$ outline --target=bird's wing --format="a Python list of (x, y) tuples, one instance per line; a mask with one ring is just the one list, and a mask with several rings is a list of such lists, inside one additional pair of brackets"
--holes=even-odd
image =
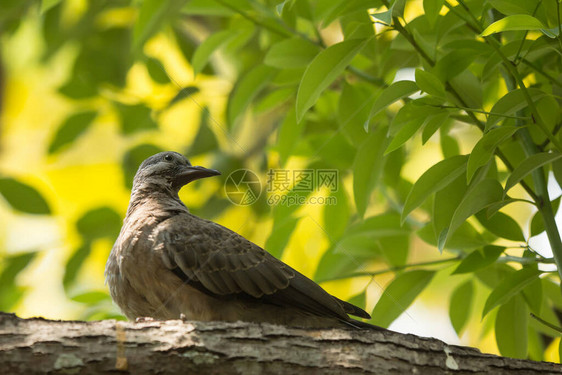
[(367, 313), (358, 308), (352, 309), (347, 304), (330, 295), (314, 282), (271, 255), (261, 248), (234, 232), (213, 222), (201, 219), (190, 214), (173, 216), (158, 226), (155, 241), (155, 250), (161, 254), (165, 265), (188, 283), (211, 295), (245, 297), (283, 306), (292, 306), (322, 316), (331, 316), (345, 320), (350, 319), (345, 312), (364, 317), (368, 317)]

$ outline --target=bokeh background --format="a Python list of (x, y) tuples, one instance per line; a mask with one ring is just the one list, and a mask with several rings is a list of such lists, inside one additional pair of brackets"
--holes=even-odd
[[(262, 246), (326, 288), (330, 292), (372, 310), (385, 287), (406, 264), (423, 263), (436, 274), (420, 281), (429, 284), (415, 301), (389, 328), (442, 339), (449, 343), (476, 346), (486, 352), (498, 353), (493, 333), (493, 317), (481, 321), (479, 312), (472, 315), (459, 336), (451, 324), (448, 312), (452, 290), (468, 279), (466, 275), (449, 276), (456, 266), (455, 254), (439, 253), (435, 247), (397, 228), (399, 215), (388, 208), (397, 200), (385, 185), (406, 194), (414, 181), (430, 166), (442, 159), (446, 135), (433, 137), (422, 147), (419, 140), (408, 145), (408, 158), (400, 149), (390, 155), (377, 190), (367, 191), (359, 209), (354, 177), (359, 169), (356, 158), (366, 137), (362, 123), (343, 126), (351, 115), (336, 111), (341, 92), (351, 86), (344, 82), (320, 98), (313, 111), (306, 116), (306, 126), (295, 122), (294, 103), (295, 89), (307, 61), (294, 61), (298, 69), (262, 66), (253, 70), (256, 59), (261, 61), (278, 25), (262, 20), (261, 29), (251, 16), (233, 11), (228, 1), (167, 1), (163, 7), (156, 1), (36, 1), (3, 0), (0, 6), (1, 105), (0, 110), (0, 246), (0, 310), (14, 312), (23, 317), (41, 316), (54, 319), (124, 319), (109, 298), (103, 275), (106, 260), (127, 208), (132, 177), (143, 158), (163, 150), (175, 150), (188, 156), (193, 164), (219, 169), (224, 175), (194, 183), (183, 189), (180, 196), (193, 213), (222, 224)], [(266, 188), (269, 170), (324, 169), (338, 170), (339, 189), (335, 192), (325, 188), (310, 193), (318, 197), (336, 196), (337, 205), (307, 203), (296, 206), (271, 205)], [(228, 174), (242, 168), (255, 172), (262, 184), (261, 196), (250, 205), (237, 205), (227, 198)], [(365, 217), (376, 217), (384, 234), (375, 234), (375, 242), (356, 237), (343, 244), (340, 237)], [(461, 153), (469, 153), (480, 135), (472, 128), (450, 125)], [(345, 32), (338, 21), (321, 27), (321, 38), (327, 46), (341, 41)], [(403, 60), (383, 78), (388, 82), (413, 78), (413, 69)], [(489, 289), (475, 283), (472, 311), (481, 311)], [(532, 213), (528, 206), (516, 205), (508, 212), (524, 223)], [(411, 19), (422, 12), (421, 2), (409, 2), (405, 17)], [(545, 348), (544, 359), (558, 360), (556, 339)], [(421, 213), (405, 224), (415, 227), (425, 216)], [(362, 92), (352, 90), (350, 100), (360, 100)], [(372, 171), (363, 169), (366, 188)], [(358, 272), (379, 274), (343, 277)], [(318, 47), (310, 46), (311, 59)]]

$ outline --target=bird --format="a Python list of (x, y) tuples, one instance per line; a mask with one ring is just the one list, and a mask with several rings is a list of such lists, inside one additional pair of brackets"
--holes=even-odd
[(240, 321), (266, 323), (305, 328), (381, 328), (353, 318), (349, 315), (370, 320), (370, 315), (361, 308), (331, 295), (315, 282), (275, 257), (262, 248), (235, 232), (214, 222), (193, 215), (179, 197), (178, 193), (182, 187), (195, 180), (220, 175), (220, 171), (192, 165), (186, 157), (177, 152), (167, 151), (150, 156), (142, 162), (134, 178), (129, 205), (121, 230), (106, 263), (105, 276), (111, 297), (128, 319), (152, 319), (156, 320), (183, 319), (202, 321)]

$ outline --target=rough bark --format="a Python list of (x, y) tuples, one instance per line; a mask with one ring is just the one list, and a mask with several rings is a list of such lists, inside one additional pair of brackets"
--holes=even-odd
[(165, 374), (169, 373), (198, 374), (349, 374), (368, 373), (391, 374), (403, 373), (426, 374), (475, 374), (479, 373), (510, 374), (562, 374), (561, 366), (553, 363), (526, 361), (483, 354), (473, 348), (449, 345), (439, 340), (395, 333), (390, 331), (346, 330), (335, 329), (325, 330), (298, 329), (267, 324), (179, 321), (123, 322), (111, 320), (93, 322), (44, 320), (40, 318), (22, 319), (12, 314), (0, 313), (0, 373), (5, 374), (96, 374), (103, 373)]

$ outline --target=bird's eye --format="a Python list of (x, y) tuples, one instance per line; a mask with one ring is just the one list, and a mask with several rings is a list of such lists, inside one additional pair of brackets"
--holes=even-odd
[(172, 155), (168, 154), (167, 153), (164, 157), (165, 160), (169, 162), (171, 162), (173, 159)]

